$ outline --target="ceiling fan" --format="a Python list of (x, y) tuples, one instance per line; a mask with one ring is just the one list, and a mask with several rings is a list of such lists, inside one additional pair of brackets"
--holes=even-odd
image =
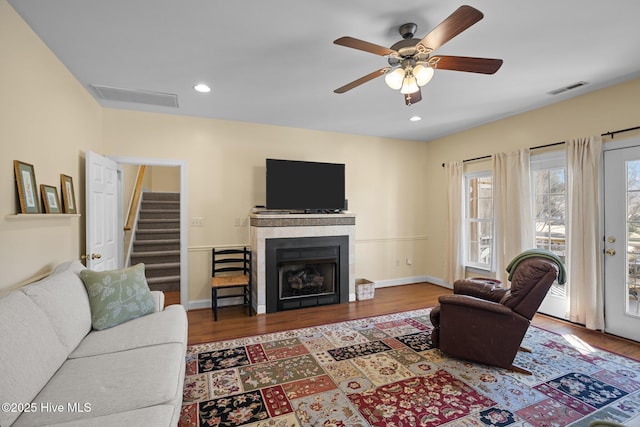
[(356, 49), (382, 56), (388, 58), (388, 65), (334, 90), (335, 93), (344, 93), (377, 77), (384, 75), (387, 85), (393, 89), (399, 89), (404, 96), (406, 105), (414, 104), (422, 99), (420, 88), (430, 81), (434, 73), (434, 69), (439, 69), (488, 74), (494, 74), (501, 66), (503, 61), (499, 59), (438, 55), (432, 56), (433, 52), (450, 40), (482, 19), (484, 15), (475, 8), (465, 5), (455, 11), (422, 39), (413, 38), (418, 26), (412, 22), (400, 26), (399, 31), (403, 39), (388, 48), (351, 37), (342, 37), (335, 40), (334, 44)]

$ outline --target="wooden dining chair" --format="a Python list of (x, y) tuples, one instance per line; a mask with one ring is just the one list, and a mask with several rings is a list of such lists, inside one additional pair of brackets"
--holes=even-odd
[[(236, 249), (212, 249), (212, 275), (211, 279), (212, 301), (212, 309), (214, 313), (214, 320), (218, 321), (218, 301), (222, 299), (231, 298), (242, 298), (242, 305), (248, 305), (249, 316), (252, 315), (252, 276), (251, 272), (252, 257), (250, 248), (244, 247)], [(226, 289), (235, 289), (235, 292), (219, 294), (219, 291)]]

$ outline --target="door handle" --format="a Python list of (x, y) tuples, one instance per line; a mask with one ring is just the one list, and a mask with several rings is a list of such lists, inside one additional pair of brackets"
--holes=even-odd
[(606, 254), (610, 256), (612, 256), (616, 254), (616, 253), (615, 249), (609, 249), (605, 251)]
[(103, 256), (99, 253), (93, 253), (89, 255), (81, 255), (81, 257), (80, 257), (82, 261), (85, 261), (90, 258), (91, 259), (99, 259)]

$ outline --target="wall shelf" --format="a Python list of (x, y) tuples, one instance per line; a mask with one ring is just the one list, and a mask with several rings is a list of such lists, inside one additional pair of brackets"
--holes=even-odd
[(71, 218), (80, 217), (82, 214), (9, 214), (5, 216), (5, 220), (27, 220), (48, 219), (67, 219)]

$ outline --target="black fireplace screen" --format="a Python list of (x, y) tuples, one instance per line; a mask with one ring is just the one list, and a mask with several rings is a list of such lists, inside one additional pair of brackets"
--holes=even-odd
[(265, 239), (265, 279), (266, 313), (332, 304), (349, 302), (349, 235), (334, 236), (305, 237)]
[(298, 298), (313, 295), (321, 295), (334, 294), (336, 291), (336, 268), (337, 264), (335, 261), (315, 260), (307, 260), (303, 262), (280, 263), (279, 268), (279, 299), (285, 299)]

